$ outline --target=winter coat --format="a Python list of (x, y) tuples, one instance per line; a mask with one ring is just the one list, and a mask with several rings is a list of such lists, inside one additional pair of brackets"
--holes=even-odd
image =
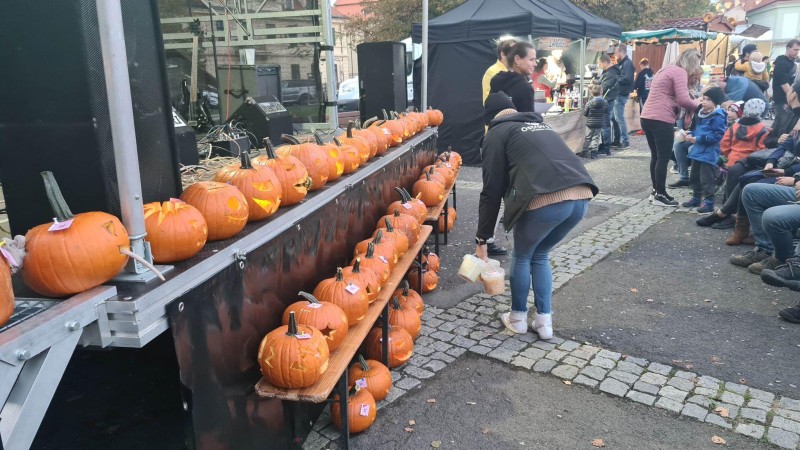
[(738, 161), (748, 156), (749, 154), (766, 148), (764, 142), (768, 133), (768, 127), (757, 118), (749, 117), (745, 117), (735, 123), (726, 131), (720, 144), (721, 148), (721, 152), (727, 159), (727, 167), (731, 167)]
[(760, 88), (753, 81), (741, 76), (732, 76), (728, 78), (725, 90), (726, 97), (730, 100), (738, 102), (739, 101), (745, 102), (753, 98), (758, 98), (768, 103), (766, 98)]
[(792, 109), (792, 114), (784, 114), (775, 119), (772, 125), (772, 129), (765, 140), (765, 144), (766, 148), (775, 148), (779, 146), (778, 140), (782, 134), (790, 133), (800, 119), (800, 107)]
[(773, 153), (767, 158), (766, 162), (778, 168), (781, 168), (785, 170), (785, 175), (790, 176), (794, 175), (795, 171), (792, 167), (797, 162), (797, 158), (800, 157), (800, 135), (795, 134), (790, 136), (786, 141), (773, 151)]
[(618, 88), (619, 74), (619, 69), (615, 66), (609, 66), (608, 70), (604, 70), (600, 78), (600, 83), (603, 90), (603, 98), (604, 98), (610, 101), (616, 100), (619, 92)]
[(608, 102), (600, 96), (590, 99), (584, 107), (583, 115), (587, 118), (586, 126), (591, 129), (602, 129), (608, 118)]
[(769, 75), (766, 69), (766, 62), (759, 62), (745, 61), (741, 62), (737, 61), (735, 69), (743, 73), (743, 76), (751, 80), (769, 82)]
[(649, 94), (652, 81), (653, 77), (653, 71), (649, 68), (645, 68), (640, 71), (637, 76), (634, 85), (638, 98), (643, 102), (647, 100)]
[(643, 119), (654, 120), (674, 124), (681, 108), (691, 111), (696, 110), (699, 105), (699, 100), (694, 100), (689, 96), (688, 81), (688, 74), (684, 69), (676, 65), (669, 65), (659, 70), (655, 75), (651, 85), (650, 93), (640, 116)]
[(517, 112), (533, 112), (534, 93), (527, 76), (511, 71), (500, 72), (491, 79), (490, 86), (491, 93), (503, 91), (511, 98)]
[(583, 163), (550, 126), (543, 123), (542, 115), (535, 113), (517, 113), (493, 120), (482, 144), (483, 161), (482, 165), (483, 183), (479, 204), (479, 222), (476, 237), (486, 239), (493, 236), (501, 198), (505, 203), (503, 227), (510, 231), (527, 209), (530, 202), (537, 195), (551, 193), (582, 185), (587, 185), (595, 196), (599, 190), (586, 170)]
[(634, 86), (635, 70), (633, 64), (630, 59), (626, 56), (621, 61), (616, 64), (619, 72), (618, 95), (627, 97), (633, 90)]
[(716, 165), (721, 153), (720, 147), (720, 143), (726, 131), (727, 125), (727, 116), (725, 112), (722, 108), (718, 107), (707, 115), (700, 113), (697, 120), (697, 126), (693, 133), (697, 141), (690, 147), (688, 156), (689, 158), (701, 162)]

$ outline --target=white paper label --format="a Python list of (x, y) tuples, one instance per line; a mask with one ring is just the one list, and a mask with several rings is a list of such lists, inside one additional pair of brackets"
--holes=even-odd
[(346, 290), (353, 295), (355, 295), (360, 289), (359, 287), (355, 285), (352, 282), (348, 284), (348, 286), (344, 289)]
[(183, 201), (177, 198), (170, 198), (169, 200), (170, 202), (179, 203), (184, 203)]
[(323, 305), (320, 303), (311, 303), (307, 306), (313, 309), (317, 309), (322, 307)]
[(56, 218), (54, 221), (55, 223), (48, 228), (48, 231), (57, 231), (64, 230), (69, 228), (73, 222), (74, 219), (70, 219), (62, 222), (55, 222)]
[(383, 130), (384, 135), (388, 136), (390, 134), (388, 130), (385, 128), (381, 128), (382, 132)]
[(363, 389), (367, 387), (367, 382), (366, 378), (360, 378), (362, 379), (358, 379), (355, 381), (355, 385), (357, 389)]
[(412, 207), (413, 206), (409, 203), (403, 203), (402, 205), (405, 209), (410, 210)]
[(370, 405), (368, 404), (363, 404), (361, 405), (360, 414), (362, 416), (368, 416), (369, 414), (370, 409)]
[(18, 266), (18, 264), (15, 260), (13, 256), (3, 247), (0, 247), (0, 255), (2, 255), (10, 265), (14, 266)]
[(450, 163), (448, 162), (444, 165), (448, 168), (451, 168), (452, 167)]
[(388, 260), (382, 255), (378, 257), (380, 258), (379, 259), (383, 262), (387, 264), (388, 264)]
[(306, 333), (303, 333), (296, 335), (296, 338), (299, 339), (310, 339), (312, 336), (310, 334)]

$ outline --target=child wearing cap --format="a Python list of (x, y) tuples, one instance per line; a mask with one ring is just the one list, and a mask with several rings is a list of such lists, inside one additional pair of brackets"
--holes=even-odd
[(760, 99), (750, 99), (745, 104), (743, 108), (743, 117), (731, 126), (725, 133), (721, 142), (721, 153), (726, 159), (726, 167), (730, 168), (738, 161), (746, 157), (752, 153), (766, 148), (764, 142), (768, 134), (769, 130), (761, 120), (760, 116), (764, 112), (766, 105), (764, 101)]
[(742, 71), (744, 77), (756, 83), (763, 92), (768, 88), (769, 80), (769, 74), (766, 66), (766, 62), (763, 62), (763, 56), (759, 51), (754, 51), (749, 54), (746, 60), (736, 64), (736, 69)]
[(718, 87), (712, 87), (704, 92), (701, 102), (701, 109), (698, 113), (698, 123), (692, 134), (686, 136), (685, 140), (692, 144), (688, 156), (691, 161), (691, 168), (689, 182), (692, 192), (692, 198), (681, 205), (688, 208), (698, 207), (697, 212), (710, 212), (714, 210), (714, 196), (716, 189), (717, 162), (721, 154), (720, 143), (726, 131), (727, 114), (719, 106), (724, 100), (724, 92)]

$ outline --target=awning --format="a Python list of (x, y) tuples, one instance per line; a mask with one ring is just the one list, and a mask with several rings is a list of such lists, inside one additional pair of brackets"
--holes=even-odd
[(685, 42), (703, 40), (711, 40), (716, 39), (717, 33), (698, 30), (669, 28), (660, 30), (640, 30), (622, 33), (622, 41), (629, 43), (637, 42), (638, 43), (648, 43), (652, 44), (656, 43)]

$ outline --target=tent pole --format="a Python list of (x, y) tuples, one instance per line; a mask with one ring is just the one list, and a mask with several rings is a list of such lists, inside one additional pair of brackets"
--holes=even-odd
[(422, 0), (422, 63), (420, 107), (423, 111), (427, 109), (428, 94), (427, 90), (428, 86), (428, 0)]
[(584, 86), (585, 64), (586, 42), (587, 37), (583, 37), (581, 40), (580, 66), (579, 69), (580, 80), (579, 85), (579, 101), (578, 105), (580, 110), (582, 110), (584, 105)]

